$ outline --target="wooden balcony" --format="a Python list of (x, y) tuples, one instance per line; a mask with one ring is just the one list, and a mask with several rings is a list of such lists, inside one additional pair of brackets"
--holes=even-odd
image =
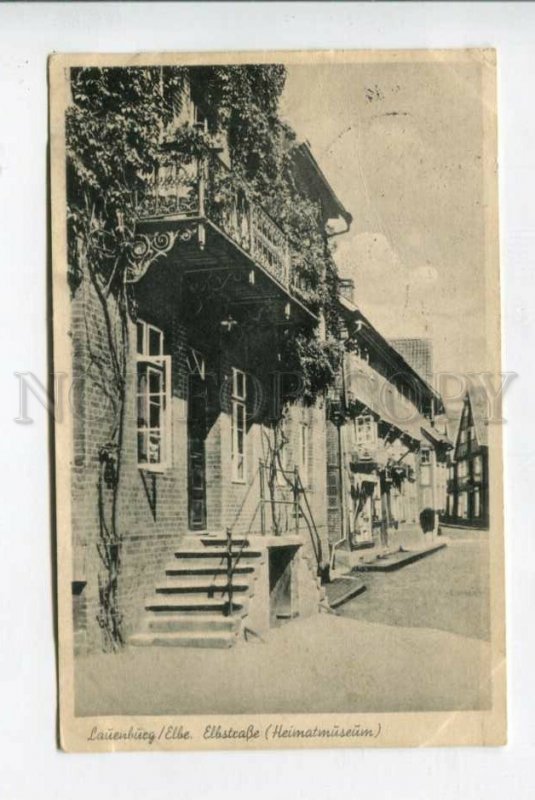
[(292, 283), (290, 252), (287, 239), (282, 231), (261, 206), (251, 200), (245, 190), (232, 187), (230, 171), (216, 155), (201, 159), (192, 157), (174, 161), (167, 159), (147, 177), (146, 189), (136, 192), (135, 205), (140, 227), (145, 230), (149, 224), (161, 231), (164, 227), (179, 231), (178, 238), (188, 242), (192, 229), (192, 223), (196, 223), (198, 243), (202, 250), (206, 247), (210, 232), (232, 244), (238, 257), (245, 257), (273, 279), (289, 293)]

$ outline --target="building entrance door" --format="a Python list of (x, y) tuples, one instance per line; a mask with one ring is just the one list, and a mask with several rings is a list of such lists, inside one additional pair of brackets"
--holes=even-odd
[(190, 389), (188, 401), (188, 423), (187, 427), (188, 439), (188, 511), (189, 529), (201, 531), (206, 529), (206, 460), (205, 446), (207, 431), (207, 407), (206, 384), (200, 375), (191, 375), (190, 380)]

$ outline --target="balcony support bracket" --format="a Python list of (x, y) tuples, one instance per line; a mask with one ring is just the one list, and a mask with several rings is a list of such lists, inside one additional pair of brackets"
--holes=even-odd
[(174, 231), (162, 231), (152, 234), (137, 234), (128, 254), (128, 264), (125, 279), (126, 283), (137, 283), (146, 273), (151, 265), (158, 259), (169, 254), (173, 247), (177, 238), (178, 232)]

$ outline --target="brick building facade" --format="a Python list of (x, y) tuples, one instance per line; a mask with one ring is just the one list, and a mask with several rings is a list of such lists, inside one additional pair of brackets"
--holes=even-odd
[[(129, 642), (228, 647), (247, 632), (254, 634), (293, 616), (317, 613), (323, 598), (320, 576), (329, 555), (326, 497), (326, 419), (323, 401), (310, 405), (290, 396), (281, 415), (286, 369), (281, 354), (285, 337), (295, 328), (323, 335), (321, 321), (293, 289), (291, 254), (283, 232), (262, 208), (237, 191), (222, 205), (210, 195), (215, 170), (228, 169), (224, 149), (207, 160), (190, 159), (185, 167), (178, 163), (137, 198), (138, 222), (127, 279), (134, 313), (129, 317), (123, 350), (126, 365), (120, 453), (109, 454), (117, 418), (116, 398), (111, 390), (117, 365), (110, 339), (122, 322), (109, 301), (106, 313), (99, 290), (85, 275), (72, 302), (72, 337), (75, 409), (72, 482), (73, 574), (73, 616), (76, 651), (91, 652), (104, 646), (101, 619), (105, 588), (101, 581), (103, 520), (115, 513), (120, 521), (121, 536), (117, 590), (122, 636)], [(327, 236), (334, 219), (347, 228), (351, 219), (334, 194), (307, 147), (302, 145), (293, 161), (297, 183), (318, 207), (322, 235)], [(117, 491), (112, 488), (112, 460), (119, 461)], [(197, 120), (196, 107), (183, 103), (190, 111)]]
[(327, 433), (329, 522), (331, 540), (335, 546), (351, 551), (375, 546), (390, 547), (403, 529), (420, 531), (424, 540), (426, 532), (437, 532), (439, 516), (446, 506), (446, 475), (448, 452), (451, 446), (446, 435), (442, 400), (429, 384), (373, 326), (351, 299), (351, 287), (346, 279), (340, 301), (345, 319), (344, 338), (347, 350), (333, 399)]

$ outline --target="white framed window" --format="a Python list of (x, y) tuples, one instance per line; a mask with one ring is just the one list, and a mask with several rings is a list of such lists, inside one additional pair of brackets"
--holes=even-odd
[(431, 487), (431, 451), (426, 448), (420, 450), (420, 483), (422, 487)]
[(479, 478), (481, 478), (482, 474), (482, 458), (480, 455), (476, 455), (473, 461), (473, 467), (474, 477)]
[(232, 368), (232, 391), (231, 444), (232, 480), (236, 482), (245, 482), (246, 478), (246, 417), (247, 383), (246, 374), (238, 369)]
[(356, 445), (364, 445), (373, 446), (376, 442), (376, 425), (375, 421), (371, 415), (358, 416), (354, 421), (355, 441)]
[(137, 320), (136, 402), (137, 412), (137, 460), (139, 468), (147, 470), (160, 471), (171, 465), (171, 417), (170, 413), (171, 401), (171, 357), (164, 354), (164, 336), (161, 330), (143, 321)]
[(192, 104), (193, 118), (193, 124), (195, 128), (205, 133), (209, 132), (208, 131), (208, 120), (203, 110), (199, 106), (198, 104), (193, 102)]
[(452, 464), (450, 464), (449, 467), (449, 479), (452, 480), (455, 478), (455, 466)]
[(467, 462), (465, 461), (461, 461), (459, 462), (458, 463), (458, 477), (461, 478), (466, 478), (468, 473), (467, 466)]

